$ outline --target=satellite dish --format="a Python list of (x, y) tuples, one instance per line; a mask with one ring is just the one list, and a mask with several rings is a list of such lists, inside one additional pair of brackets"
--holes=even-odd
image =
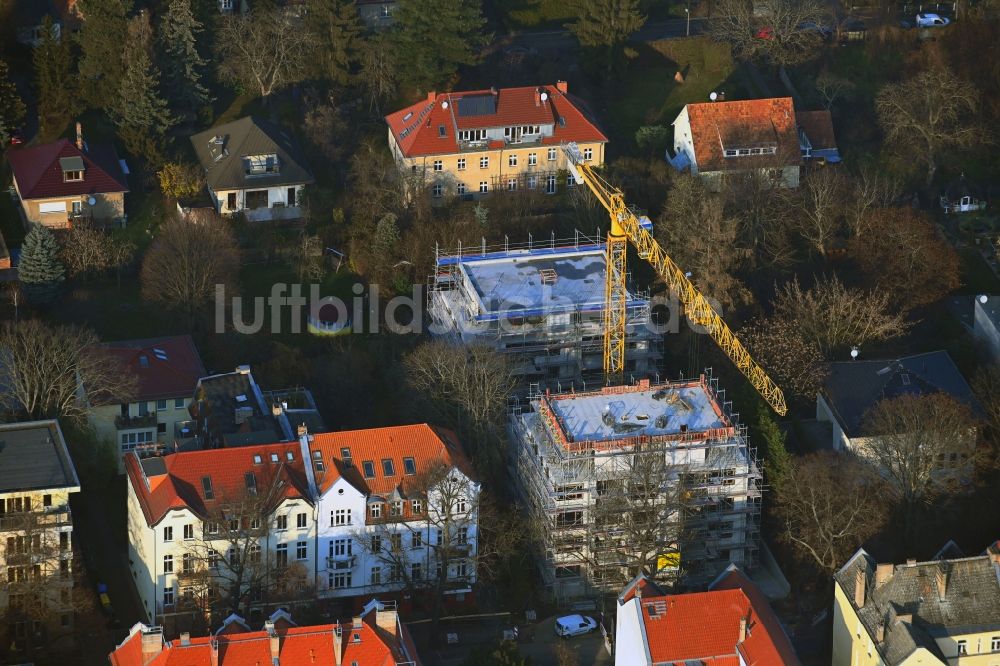
[(718, 93), (714, 91), (710, 93), (709, 98), (713, 102), (717, 100), (718, 96)]
[(855, 360), (857, 359), (859, 355), (859, 351), (858, 347), (854, 346), (851, 350), (850, 354), (852, 359)]
[(547, 92), (543, 92), (539, 95), (542, 102), (549, 100), (548, 99), (548, 94)]
[(88, 200), (88, 205), (93, 206), (96, 204), (96, 199), (93, 197), (89, 197)]
[(442, 101), (441, 106), (443, 109), (447, 109), (449, 105), (450, 104), (446, 101)]
[(987, 303), (988, 299), (987, 295), (980, 295), (979, 298), (980, 303), (984, 304)]

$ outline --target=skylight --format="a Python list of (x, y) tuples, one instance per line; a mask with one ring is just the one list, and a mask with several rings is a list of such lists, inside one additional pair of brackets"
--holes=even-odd
[(383, 472), (384, 476), (390, 477), (395, 475), (393, 461), (390, 459), (382, 459)]
[(210, 500), (214, 499), (214, 492), (212, 484), (211, 476), (204, 476), (201, 480), (202, 483), (204, 496), (206, 500)]
[(407, 457), (403, 459), (404, 471), (406, 475), (416, 475), (415, 461), (413, 457)]
[(362, 462), (364, 478), (375, 478), (375, 470), (373, 461), (367, 460)]

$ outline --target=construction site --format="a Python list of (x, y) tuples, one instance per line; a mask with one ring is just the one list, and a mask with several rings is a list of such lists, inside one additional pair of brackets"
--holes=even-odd
[[(605, 243), (577, 232), (575, 238), (517, 245), (459, 247), (451, 251), (437, 250), (436, 270), (430, 282), (428, 310), (434, 334), (462, 344), (485, 344), (509, 357), (523, 395), (533, 386), (559, 391), (600, 387), (605, 383), (603, 363), (605, 288), (607, 267)], [(662, 353), (662, 336), (649, 325), (652, 321), (648, 292), (629, 289), (625, 307), (629, 339), (625, 355), (625, 370), (632, 379), (654, 376)]]
[(645, 380), (629, 386), (611, 386), (588, 392), (542, 393), (531, 396), (529, 407), (513, 406), (509, 415), (510, 472), (538, 540), (536, 560), (548, 592), (561, 603), (615, 593), (643, 569), (659, 580), (693, 585), (710, 581), (732, 562), (749, 571), (757, 564), (762, 480), (754, 449), (748, 445), (745, 428), (711, 375), (702, 375), (699, 379), (655, 384)]

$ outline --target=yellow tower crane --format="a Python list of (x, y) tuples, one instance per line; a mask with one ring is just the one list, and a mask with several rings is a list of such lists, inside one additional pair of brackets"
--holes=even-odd
[(584, 161), (575, 142), (563, 146), (571, 173), (578, 184), (585, 184), (609, 214), (612, 223), (607, 237), (606, 256), (607, 268), (605, 290), (604, 328), (604, 371), (609, 378), (620, 379), (623, 374), (625, 357), (627, 296), (626, 283), (626, 252), (629, 241), (635, 246), (639, 256), (651, 264), (683, 306), (689, 321), (703, 327), (774, 410), (780, 415), (786, 415), (787, 408), (782, 391), (756, 362), (733, 332), (681, 269), (677, 266), (625, 202), (623, 192), (600, 177), (593, 167)]

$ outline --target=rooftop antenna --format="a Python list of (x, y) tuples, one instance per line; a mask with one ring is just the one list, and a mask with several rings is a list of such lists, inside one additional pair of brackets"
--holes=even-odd
[(984, 294), (979, 296), (979, 301), (982, 305), (983, 304), (987, 303), (988, 299), (987, 295)]
[(717, 101), (718, 97), (718, 93), (714, 91), (712, 91), (709, 96), (710, 101), (714, 102)]
[(852, 346), (851, 352), (850, 353), (852, 360), (857, 360), (857, 359), (859, 355), (859, 348), (856, 346)]
[(446, 101), (442, 101), (441, 105), (442, 109), (446, 109), (450, 106), (449, 105), (448, 101), (444, 100)]

